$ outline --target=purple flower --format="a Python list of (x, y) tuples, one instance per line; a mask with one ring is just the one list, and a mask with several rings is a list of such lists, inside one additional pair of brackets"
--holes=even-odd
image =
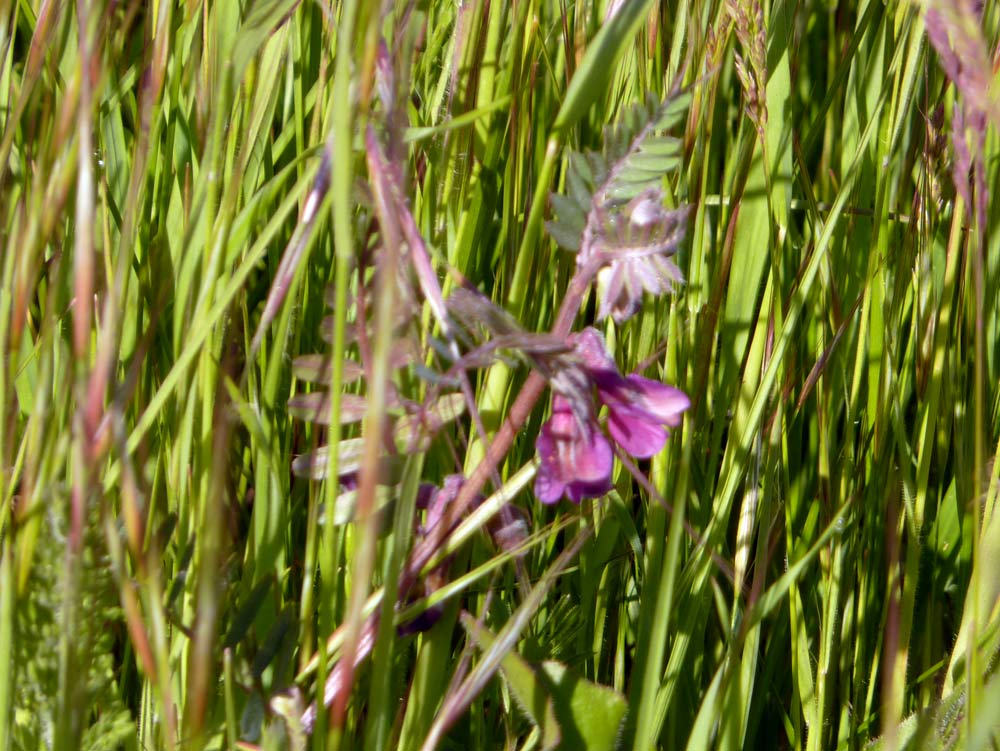
[(669, 435), (668, 427), (680, 426), (682, 413), (690, 407), (690, 399), (678, 389), (638, 375), (631, 375), (624, 378), (619, 377), (616, 382), (605, 388), (598, 386), (599, 399), (609, 407), (608, 429), (611, 435), (628, 453), (638, 458), (648, 458), (661, 451)]
[(675, 254), (684, 235), (688, 211), (687, 207), (671, 211), (664, 208), (662, 192), (658, 189), (650, 189), (635, 197), (624, 209), (627, 219), (623, 216), (610, 224), (603, 251), (608, 263), (598, 273), (598, 304), (597, 319), (602, 320), (610, 316), (620, 325), (638, 312), (645, 292), (655, 296), (671, 292), (684, 281), (682, 272), (669, 258)]
[(628, 453), (638, 458), (649, 458), (661, 450), (670, 434), (668, 428), (680, 426), (682, 413), (691, 407), (689, 398), (680, 390), (636, 374), (623, 377), (605, 346), (603, 338), (594, 328), (588, 328), (568, 338), (577, 361), (572, 366), (586, 387), (561, 393), (554, 380), (553, 415), (543, 426), (536, 443), (541, 462), (535, 482), (535, 494), (543, 503), (556, 503), (563, 494), (575, 503), (586, 497), (597, 497), (609, 491), (613, 457), (611, 446), (594, 418), (591, 387), (596, 386), (598, 399), (609, 408), (608, 429), (612, 438)]
[(556, 394), (553, 398), (553, 414), (542, 428), (535, 444), (542, 461), (535, 480), (535, 494), (543, 503), (552, 504), (565, 494), (568, 499), (577, 503), (584, 497), (598, 497), (610, 490), (613, 459), (611, 446), (594, 421), (581, 421), (565, 398)]
[(650, 458), (662, 449), (669, 435), (668, 427), (680, 426), (682, 413), (690, 407), (690, 400), (685, 393), (671, 386), (637, 375), (622, 376), (607, 350), (599, 333), (594, 328), (588, 328), (575, 336), (576, 351), (596, 385), (600, 401), (609, 408), (608, 428), (612, 438), (630, 454), (638, 458)]

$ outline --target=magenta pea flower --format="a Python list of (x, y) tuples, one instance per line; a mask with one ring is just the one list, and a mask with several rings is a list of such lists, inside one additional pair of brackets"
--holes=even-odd
[(553, 409), (551, 417), (542, 427), (535, 445), (541, 460), (535, 481), (535, 494), (543, 503), (554, 504), (564, 495), (570, 500), (577, 503), (584, 497), (599, 497), (610, 490), (613, 453), (609, 443), (594, 420), (582, 421), (573, 410), (568, 400), (557, 394), (553, 398)]
[(598, 385), (598, 397), (609, 408), (608, 429), (612, 437), (626, 452), (638, 458), (648, 458), (661, 451), (669, 435), (669, 427), (680, 426), (682, 413), (690, 407), (690, 400), (680, 389), (634, 374), (623, 378), (620, 376), (612, 383), (604, 387)]
[(612, 437), (626, 452), (638, 458), (650, 458), (662, 449), (669, 435), (668, 428), (680, 426), (682, 413), (690, 407), (690, 401), (686, 394), (677, 388), (637, 375), (622, 376), (607, 350), (599, 333), (594, 328), (588, 328), (575, 336), (575, 349), (583, 362), (583, 366), (595, 383), (600, 401), (609, 408), (608, 429)]

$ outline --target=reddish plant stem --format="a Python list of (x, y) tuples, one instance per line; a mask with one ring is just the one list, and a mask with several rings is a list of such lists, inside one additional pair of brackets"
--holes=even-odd
[[(507, 417), (488, 446), (485, 456), (466, 480), (444, 516), (414, 548), (399, 581), (397, 595), (398, 601), (405, 602), (410, 592), (419, 579), (421, 572), (441, 547), (455, 524), (473, 504), (491, 475), (496, 472), (512, 446), (514, 439), (526, 422), (546, 387), (546, 379), (536, 371), (531, 371), (511, 407)], [(576, 269), (571, 279), (551, 331), (554, 335), (565, 337), (569, 335), (585, 294), (605, 259), (596, 253)], [(344, 688), (343, 671), (339, 663), (328, 676), (324, 690), (324, 705), (329, 706)], [(375, 646), (371, 638), (362, 638), (354, 652), (353, 667), (357, 667)], [(362, 626), (362, 635), (373, 635), (377, 629), (379, 613), (376, 609)], [(306, 732), (311, 732), (316, 714), (315, 704), (311, 704), (302, 718)]]
[[(505, 420), (490, 443), (484, 457), (466, 480), (441, 523), (435, 525), (430, 534), (415, 546), (399, 583), (399, 597), (403, 602), (423, 569), (443, 544), (447, 534), (470, 507), (492, 474), (497, 470), (509, 451), (515, 438), (527, 420), (546, 386), (546, 379), (536, 371), (532, 371), (519, 392)], [(563, 337), (569, 335), (584, 294), (602, 263), (598, 257), (578, 268), (570, 282), (551, 333)]]

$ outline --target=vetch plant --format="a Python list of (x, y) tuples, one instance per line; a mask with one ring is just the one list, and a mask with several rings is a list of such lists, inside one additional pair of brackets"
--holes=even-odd
[[(461, 371), (491, 363), (500, 349), (518, 351), (533, 368), (497, 433), (489, 440), (486, 455), (461, 484), (445, 511), (434, 511), (435, 521), (416, 542), (398, 582), (397, 603), (409, 602), (415, 586), (429, 575), (431, 562), (438, 558), (455, 524), (477, 504), (480, 492), (491, 477), (495, 480), (517, 432), (530, 415), (548, 382), (554, 388), (553, 413), (540, 432), (537, 445), (541, 459), (534, 489), (542, 503), (553, 504), (563, 495), (573, 501), (602, 495), (610, 489), (613, 449), (595, 419), (593, 392), (609, 407), (609, 431), (627, 452), (647, 458), (664, 446), (668, 427), (675, 427), (689, 403), (681, 392), (637, 375), (621, 376), (594, 329), (571, 336), (571, 329), (586, 294), (603, 271), (611, 282), (602, 289), (601, 309), (621, 323), (637, 312), (644, 293), (661, 294), (683, 281), (671, 258), (683, 237), (687, 208), (666, 209), (661, 185), (666, 172), (679, 164), (680, 142), (665, 132), (680, 121), (688, 102), (688, 93), (672, 92), (663, 103), (655, 101), (628, 109), (624, 124), (607, 130), (604, 153), (571, 154), (569, 178), (573, 198), (551, 197), (560, 219), (547, 225), (559, 243), (577, 251), (575, 268), (551, 331), (541, 334), (526, 333), (516, 320), (473, 291), (460, 289), (444, 303), (451, 317), (442, 321), (442, 328), (456, 337), (464, 329), (468, 345), (478, 335), (482, 342), (456, 358), (457, 339), (435, 349)], [(336, 667), (329, 675), (323, 695), (324, 705), (336, 701), (364, 652), (370, 649), (379, 618), (376, 610), (363, 627), (358, 649), (344, 671)], [(422, 245), (405, 202), (396, 201), (395, 210), (401, 224), (410, 227), (410, 244)], [(433, 283), (422, 285), (429, 302), (441, 313)], [(318, 712), (315, 704), (304, 713), (302, 723), (310, 730)], [(385, 158), (369, 130), (368, 147)], [(473, 420), (478, 421), (474, 403), (469, 405)]]
[[(614, 440), (628, 453), (637, 458), (649, 458), (662, 449), (669, 435), (668, 427), (679, 427), (682, 413), (691, 406), (688, 397), (678, 389), (636, 374), (624, 376), (619, 372), (600, 335), (595, 329), (589, 327), (569, 338), (580, 361), (580, 369), (596, 390), (600, 402), (608, 408), (608, 430)], [(540, 463), (534, 491), (542, 503), (555, 503), (564, 493), (570, 501), (578, 502), (583, 498), (601, 496), (610, 489), (613, 452), (594, 416), (594, 406), (584, 397), (583, 403), (573, 403), (573, 396), (556, 393), (553, 398), (551, 417), (543, 426), (536, 442)]]
[(772, 4), (757, 0), (518, 2), (243, 0), (75, 3), (27, 0), (0, 11), (0, 249), (0, 749), (248, 749), (407, 751), (458, 749), (942, 749), (998, 747), (1000, 554), (1000, 399), (1000, 257), (996, 253), (1000, 174), (999, 4), (968, 0)]
[(541, 461), (534, 487), (536, 495), (544, 503), (555, 503), (565, 494), (568, 499), (577, 503), (584, 498), (601, 496), (611, 488), (611, 474), (613, 463), (613, 454), (610, 445), (594, 419), (580, 420), (565, 397), (557, 395), (553, 399), (552, 415), (542, 428), (536, 442), (536, 447)]
[(608, 428), (611, 435), (628, 453), (637, 458), (649, 458), (662, 449), (669, 435), (668, 427), (680, 426), (681, 416), (690, 406), (690, 399), (679, 389), (636, 374), (624, 376), (620, 373), (597, 331), (591, 327), (576, 335), (577, 349), (583, 357), (586, 370), (595, 383), (599, 400), (609, 409)]

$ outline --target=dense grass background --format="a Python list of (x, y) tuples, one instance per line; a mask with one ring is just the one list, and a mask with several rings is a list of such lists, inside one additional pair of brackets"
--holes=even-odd
[[(995, 748), (1000, 741), (998, 480), (1000, 319), (998, 4), (919, 2), (467, 0), (143, 2), (0, 1), (0, 352), (0, 748), (555, 748), (771, 748)], [(604, 499), (545, 507), (530, 493), (535, 441), (548, 401), (539, 401), (485, 490), (500, 482), (528, 520), (529, 548), (518, 558), (471, 525), (445, 543), (453, 555), (440, 621), (421, 634), (397, 638), (392, 625), (435, 603), (421, 577), (401, 617), (395, 599), (415, 534), (417, 485), (479, 466), (485, 451), (469, 411), (391, 462), (395, 490), (374, 490), (376, 456), (362, 442), (400, 417), (397, 395), (428, 404), (443, 388), (445, 331), (426, 302), (402, 327), (418, 231), (446, 294), (466, 279), (535, 333), (552, 327), (575, 263), (545, 232), (549, 192), (564, 192), (571, 152), (606, 148), (602, 127), (678, 84), (690, 93), (678, 167), (662, 177), (671, 204), (691, 204), (687, 236), (676, 259), (688, 284), (605, 333), (621, 367), (683, 387), (694, 404), (662, 453), (633, 472), (618, 465), (614, 492)], [(469, 386), (485, 430), (497, 431), (529, 372), (516, 358), (472, 363)], [(329, 462), (363, 467), (354, 496), (292, 460), (325, 444), (340, 446)], [(331, 674), (351, 687), (303, 727)], [(353, 671), (340, 672), (368, 635), (375, 648)], [(592, 323), (594, 300), (587, 293), (576, 326)], [(374, 633), (362, 627), (371, 611), (384, 614)], [(453, 400), (437, 416), (456, 418)]]

